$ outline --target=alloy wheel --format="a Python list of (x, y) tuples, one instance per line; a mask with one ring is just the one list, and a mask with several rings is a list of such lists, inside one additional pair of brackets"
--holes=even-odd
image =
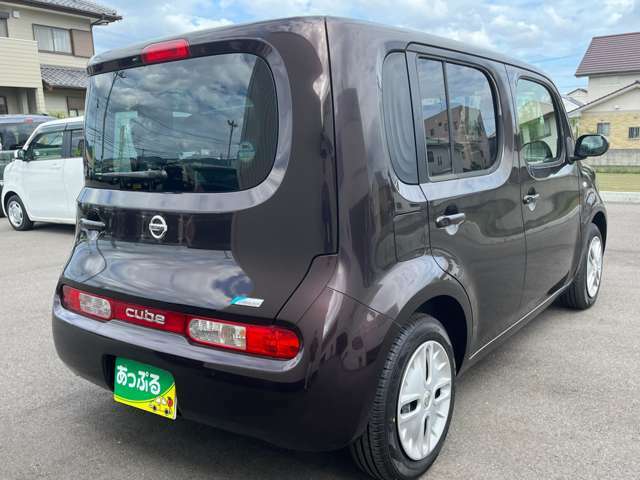
[(593, 298), (597, 295), (601, 281), (603, 265), (603, 252), (601, 239), (597, 236), (594, 236), (590, 243), (587, 255), (587, 273), (586, 280), (587, 284), (586, 286), (589, 297)]
[(420, 345), (412, 355), (404, 371), (400, 387), (397, 406), (397, 429), (401, 445), (405, 453), (411, 460), (418, 461), (424, 459), (434, 450), (442, 436), (446, 426), (451, 406), (452, 374), (451, 362), (445, 349), (440, 343), (430, 340)]

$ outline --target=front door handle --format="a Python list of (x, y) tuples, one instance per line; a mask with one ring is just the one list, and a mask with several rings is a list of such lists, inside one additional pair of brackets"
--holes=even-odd
[(453, 226), (458, 226), (463, 223), (466, 219), (466, 215), (463, 213), (457, 213), (457, 214), (438, 216), (435, 223), (437, 228), (447, 228)]
[(526, 205), (534, 204), (539, 198), (541, 194), (535, 193), (533, 194), (528, 194), (523, 197), (523, 203)]

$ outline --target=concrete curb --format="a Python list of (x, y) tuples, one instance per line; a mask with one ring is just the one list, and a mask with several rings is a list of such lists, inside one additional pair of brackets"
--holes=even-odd
[(609, 192), (605, 191), (600, 193), (603, 199), (607, 203), (629, 203), (640, 204), (640, 192)]

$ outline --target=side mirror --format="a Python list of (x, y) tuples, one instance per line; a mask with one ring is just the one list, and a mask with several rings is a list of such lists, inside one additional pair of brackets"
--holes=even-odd
[(24, 160), (25, 154), (24, 150), (23, 149), (19, 149), (14, 151), (14, 159)]
[(583, 135), (579, 137), (576, 143), (574, 151), (574, 160), (579, 160), (594, 156), (600, 156), (607, 152), (609, 148), (609, 142), (604, 136), (595, 134), (591, 134), (587, 135)]

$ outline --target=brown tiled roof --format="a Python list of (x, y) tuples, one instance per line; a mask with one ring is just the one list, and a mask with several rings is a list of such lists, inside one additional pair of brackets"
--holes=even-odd
[(598, 74), (640, 71), (640, 32), (594, 37), (593, 37), (589, 46), (576, 72), (577, 77)]
[(41, 71), (42, 79), (46, 87), (51, 88), (61, 88), (86, 89), (88, 85), (88, 76), (85, 69), (47, 65), (41, 65)]
[(102, 18), (106, 21), (111, 22), (118, 20), (122, 18), (114, 9), (100, 5), (89, 0), (9, 0), (9, 3), (14, 3), (60, 11), (79, 14), (83, 14), (98, 19)]

